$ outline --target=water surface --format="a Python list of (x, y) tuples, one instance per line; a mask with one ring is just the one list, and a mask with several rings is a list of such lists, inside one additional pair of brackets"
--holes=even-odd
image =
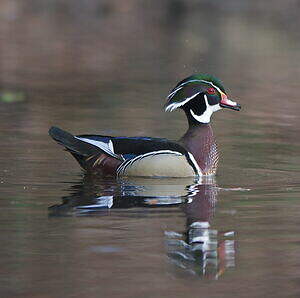
[[(238, 1), (215, 5), (204, 2), (199, 6), (193, 1), (175, 1), (143, 8), (136, 0), (120, 6), (111, 1), (100, 5), (94, 1), (82, 8), (77, 2), (72, 6), (60, 1), (38, 3), (32, 0), (26, 8), (14, 1), (2, 1), (0, 5), (1, 55), (0, 89), (1, 93), (0, 111), (1, 143), (0, 149), (1, 265), (1, 297), (141, 297), (181, 297), (205, 295), (211, 297), (299, 297), (300, 255), (300, 202), (299, 77), (300, 46), (298, 33), (299, 21), (296, 3), (289, 2), (271, 7)], [(47, 130), (53, 124), (77, 134), (89, 133), (167, 137), (175, 140), (186, 131), (186, 119), (181, 112), (166, 114), (162, 109), (166, 95), (176, 82), (195, 71), (210, 72), (222, 78), (229, 94), (243, 106), (242, 112), (222, 111), (213, 116), (213, 127), (222, 155), (216, 179), (127, 179), (118, 181), (84, 176), (75, 161), (48, 137)]]

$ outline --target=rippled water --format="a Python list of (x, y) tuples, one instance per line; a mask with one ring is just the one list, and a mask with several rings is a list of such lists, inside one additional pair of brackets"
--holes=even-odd
[[(86, 7), (81, 14), (78, 6), (44, 6), (32, 1), (33, 11), (11, 1), (3, 1), (0, 23), (4, 41), (1, 45), (0, 106), (1, 144), (0, 148), (1, 266), (0, 289), (1, 297), (141, 297), (196, 297), (204, 295), (213, 297), (300, 297), (300, 200), (299, 79), (300, 43), (297, 31), (299, 20), (293, 17), (294, 4), (288, 1), (285, 7), (243, 6), (242, 2), (229, 1), (227, 6), (198, 6), (192, 1), (176, 1), (176, 5), (155, 4), (144, 17), (144, 9), (134, 2), (127, 6), (108, 4), (104, 11)], [(242, 112), (222, 111), (214, 114), (213, 127), (222, 155), (216, 179), (132, 179), (114, 180), (84, 176), (75, 161), (48, 137), (47, 130), (53, 124), (77, 134), (88, 133), (168, 137), (175, 140), (186, 131), (185, 116), (179, 112), (167, 114), (162, 111), (165, 96), (176, 82), (194, 71), (211, 72), (221, 77), (230, 95), (242, 105)], [(206, 27), (214, 17), (213, 26)]]

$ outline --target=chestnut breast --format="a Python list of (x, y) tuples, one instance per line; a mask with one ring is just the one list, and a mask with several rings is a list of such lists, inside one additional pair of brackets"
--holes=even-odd
[(199, 125), (190, 127), (183, 137), (182, 137), (180, 141), (189, 152), (193, 155), (201, 170), (204, 175), (208, 175), (215, 174), (217, 168), (219, 157), (217, 146), (213, 133), (211, 126), (208, 124)]

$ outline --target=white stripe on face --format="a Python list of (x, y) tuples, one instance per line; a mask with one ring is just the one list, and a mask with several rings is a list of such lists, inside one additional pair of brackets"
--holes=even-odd
[[(173, 98), (176, 93), (183, 88), (183, 86), (189, 83), (194, 82), (200, 82), (211, 85), (214, 88), (218, 91), (221, 95), (224, 94), (219, 87), (215, 86), (212, 82), (203, 80), (192, 80), (185, 82), (178, 86), (175, 90), (171, 92), (167, 98), (170, 100), (172, 98)], [(192, 99), (201, 92), (200, 92), (193, 96), (187, 98), (180, 102), (176, 102), (169, 105), (165, 108), (165, 111), (171, 112), (179, 107), (183, 106), (185, 104)], [(235, 104), (236, 106), (236, 103)]]
[(169, 105), (165, 108), (165, 111), (169, 111), (171, 112), (177, 108), (181, 106), (182, 106), (195, 97), (202, 92), (199, 92), (195, 94), (190, 97), (187, 98), (183, 101), (178, 103), (173, 103)]
[(203, 80), (200, 81), (208, 84), (209, 84), (217, 90), (218, 90), (218, 91), (220, 94), (225, 93), (221, 91), (219, 87), (215, 86), (212, 82)]
[(170, 99), (174, 96), (175, 93), (177, 93), (177, 91), (178, 91), (183, 88), (181, 87), (176, 88), (173, 92), (172, 92), (169, 94), (167, 98)]

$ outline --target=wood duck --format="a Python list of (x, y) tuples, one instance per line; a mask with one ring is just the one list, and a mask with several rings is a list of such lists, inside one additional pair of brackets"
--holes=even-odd
[(228, 98), (221, 82), (216, 78), (210, 75), (196, 74), (186, 78), (178, 83), (169, 93), (165, 107), (165, 111), (171, 112), (177, 109), (182, 109), (186, 114), (189, 126), (182, 138), (175, 142), (164, 138), (140, 137), (116, 137), (100, 135), (81, 135), (75, 136), (57, 127), (50, 128), (49, 133), (51, 137), (73, 155), (84, 170), (90, 173), (116, 177), (133, 176), (156, 177), (186, 177), (208, 175), (215, 175), (219, 157), (217, 147), (210, 124), (212, 113), (223, 108), (240, 110), (241, 106)]

